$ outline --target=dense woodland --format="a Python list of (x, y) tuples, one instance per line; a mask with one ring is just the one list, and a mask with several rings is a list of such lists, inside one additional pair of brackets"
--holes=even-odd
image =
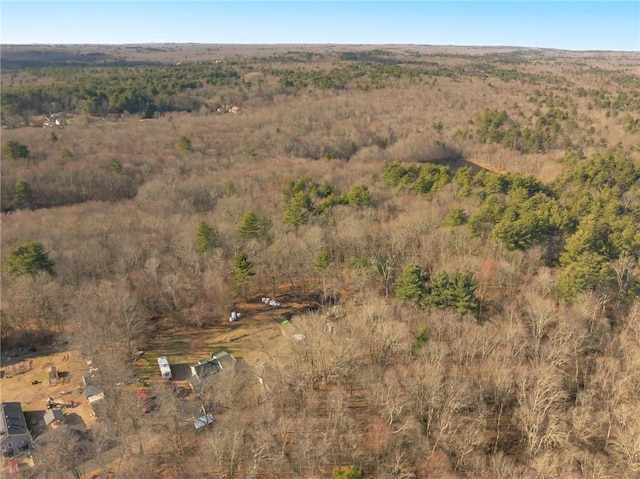
[[(640, 473), (640, 76), (638, 53), (586, 53), (517, 49), (441, 49), (425, 47), (299, 47), (247, 48), (158, 46), (59, 51), (2, 50), (2, 349), (70, 337), (69, 345), (99, 365), (110, 421), (92, 427), (92, 459), (106, 468), (114, 450), (127, 459), (110, 477), (321, 478), (636, 478)], [(199, 396), (215, 410), (216, 426), (196, 435), (179, 421), (185, 405), (173, 395), (159, 390), (160, 415), (145, 416), (117, 386), (135, 369), (129, 358), (161, 332), (205, 330), (226, 320), (230, 307), (264, 297), (312, 298), (313, 307), (290, 318), (305, 338), (273, 352), (261, 342), (252, 346), (269, 360), (243, 361)], [(52, 477), (73, 477), (76, 458), (49, 446), (36, 451), (36, 470)], [(158, 435), (171, 436), (162, 455), (154, 449)], [(53, 114), (65, 127), (43, 127), (46, 116)]]

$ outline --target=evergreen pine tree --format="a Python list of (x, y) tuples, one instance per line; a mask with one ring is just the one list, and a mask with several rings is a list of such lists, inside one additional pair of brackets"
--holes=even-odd
[(234, 276), (235, 282), (235, 288), (237, 293), (242, 292), (245, 302), (247, 299), (247, 287), (250, 277), (255, 275), (252, 263), (250, 262), (246, 253), (241, 251), (234, 256), (234, 262), (235, 272)]

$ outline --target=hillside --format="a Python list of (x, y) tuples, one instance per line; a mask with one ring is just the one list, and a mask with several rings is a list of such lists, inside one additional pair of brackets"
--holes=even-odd
[[(80, 409), (92, 439), (79, 453), (54, 445), (69, 442), (64, 429), (38, 443), (23, 477), (256, 478), (507, 478), (635, 478), (640, 472), (640, 346), (640, 54), (489, 47), (302, 45), (156, 45), (108, 46), (2, 46), (2, 302), (3, 400), (21, 401), (36, 419), (49, 393), (80, 387), (84, 359), (93, 361), (95, 381), (104, 391), (103, 408), (94, 419)], [(231, 353), (238, 361), (191, 391), (191, 365), (222, 351)], [(69, 357), (69, 382), (54, 390), (40, 383), (45, 365)], [(174, 372), (168, 388), (158, 372), (157, 356), (167, 356)], [(193, 420), (206, 412), (213, 414), (214, 423), (195, 430)], [(140, 406), (140, 388), (153, 399), (153, 407)], [(30, 372), (13, 374), (19, 364), (32, 364)], [(231, 310), (242, 313), (238, 322), (228, 321)]]

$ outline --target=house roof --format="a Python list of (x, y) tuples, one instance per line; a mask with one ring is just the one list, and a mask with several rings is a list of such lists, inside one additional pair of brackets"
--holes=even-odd
[(215, 354), (212, 359), (217, 361), (220, 369), (225, 369), (229, 367), (235, 363), (236, 359), (229, 352), (223, 351)]
[(85, 423), (82, 417), (77, 413), (71, 412), (73, 413), (65, 414), (64, 422), (69, 429), (75, 430), (81, 432), (86, 433), (86, 428)]
[(230, 369), (236, 361), (232, 354), (223, 351), (219, 353), (213, 354), (211, 359), (206, 360), (202, 360), (191, 366), (192, 374), (191, 378), (189, 378), (189, 384), (194, 391), (206, 382), (210, 380), (218, 373), (224, 370)]
[(6, 437), (14, 435), (20, 435), (25, 434), (30, 435), (27, 426), (26, 420), (23, 413), (21, 405), (19, 402), (2, 402), (2, 410), (0, 416), (0, 438), (4, 439)]
[(103, 394), (104, 390), (101, 388), (97, 386), (90, 386), (85, 389), (83, 393), (84, 395), (87, 399), (91, 397), (96, 395)]
[(213, 414), (209, 413), (205, 415), (198, 418), (194, 420), (194, 425), (195, 429), (199, 429), (207, 425), (212, 424), (214, 420), (213, 418)]
[(195, 364), (191, 366), (192, 374), (201, 380), (205, 377), (215, 374), (221, 370), (220, 364), (217, 359), (213, 358), (208, 360), (202, 360)]
[(52, 422), (57, 421), (62, 421), (64, 418), (64, 414), (62, 410), (60, 409), (50, 409), (45, 413), (44, 417), (45, 425), (49, 426)]
[(102, 400), (104, 400), (105, 396), (103, 392), (100, 392), (102, 393), (91, 395), (93, 396), (88, 397), (88, 402), (91, 404), (93, 404)]

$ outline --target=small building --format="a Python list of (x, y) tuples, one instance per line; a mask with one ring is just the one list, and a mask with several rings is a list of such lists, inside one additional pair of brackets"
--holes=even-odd
[(202, 360), (190, 367), (192, 375), (189, 381), (192, 390), (195, 392), (202, 386), (203, 382), (208, 380), (223, 370), (231, 368), (234, 363), (235, 365), (236, 359), (229, 353), (223, 352), (212, 355), (212, 358), (207, 360)]
[(226, 351), (221, 352), (212, 354), (212, 359), (217, 361), (219, 369), (222, 370), (228, 369), (233, 366), (236, 362), (235, 357)]
[(90, 386), (85, 389), (83, 393), (89, 403), (92, 404), (103, 399), (104, 399), (104, 390), (97, 386)]
[(20, 402), (1, 402), (0, 421), (0, 449), (3, 456), (8, 457), (24, 453), (30, 453), (32, 446), (32, 440)]
[(99, 401), (104, 400), (105, 397), (104, 392), (102, 392), (88, 397), (88, 402), (93, 405), (95, 403)]
[(59, 373), (56, 367), (54, 366), (50, 366), (48, 372), (48, 378), (49, 384), (50, 386), (57, 385), (60, 378)]
[(217, 359), (213, 358), (208, 360), (202, 360), (195, 364), (190, 366), (192, 377), (197, 379), (202, 380), (207, 377), (218, 373), (221, 369)]
[(62, 113), (56, 113), (45, 116), (44, 127), (54, 128), (52, 127), (64, 128), (67, 124), (66, 120), (62, 117)]
[(201, 428), (207, 426), (205, 425), (213, 424), (214, 418), (213, 420), (213, 415), (212, 413), (208, 413), (204, 415), (195, 419), (194, 422), (194, 426), (196, 430), (201, 429)]
[(64, 419), (64, 412), (60, 409), (49, 409), (44, 416), (44, 421), (46, 426), (57, 427)]

